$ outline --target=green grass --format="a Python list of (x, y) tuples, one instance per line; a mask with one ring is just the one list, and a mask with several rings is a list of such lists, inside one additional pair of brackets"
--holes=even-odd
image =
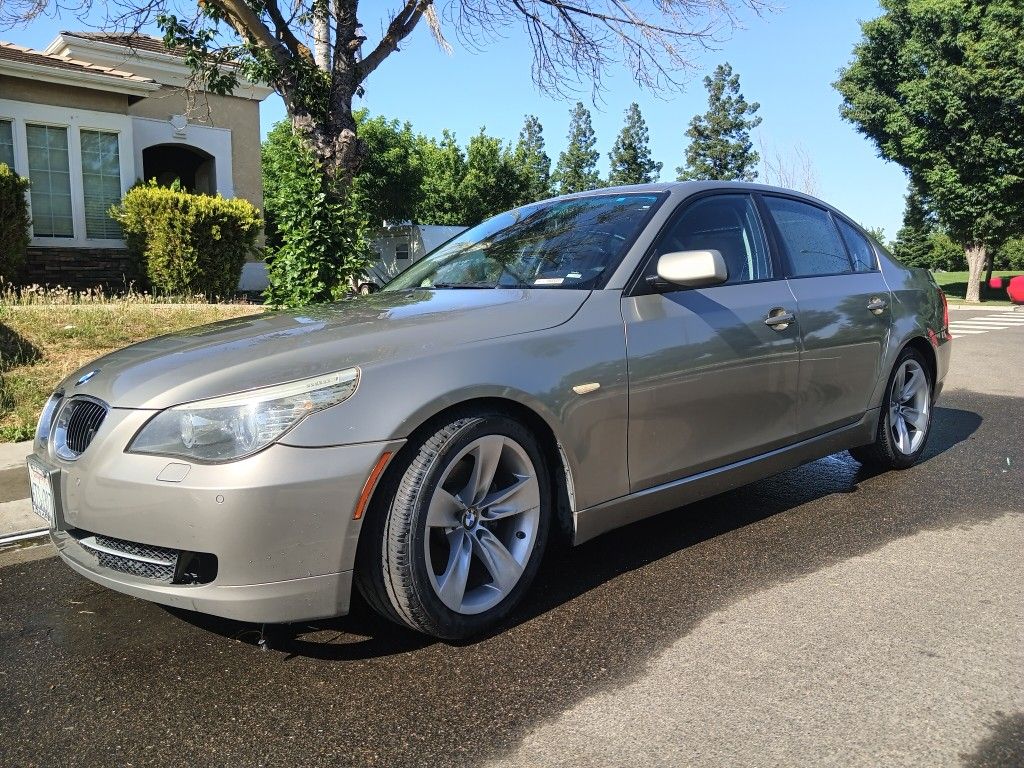
[(154, 305), (126, 299), (97, 303), (63, 304), (0, 305), (0, 442), (28, 439), (33, 435), (38, 415), (48, 396), (59, 382), (73, 371), (105, 353), (154, 336), (233, 317), (260, 312), (263, 307), (243, 304), (202, 304)]
[[(934, 277), (951, 302), (963, 302), (966, 294), (969, 276), (967, 271), (961, 272), (933, 272)], [(989, 304), (1009, 305), (1011, 303), (1008, 298), (1005, 289), (995, 291), (989, 288), (983, 277), (981, 287), (980, 295), (983, 302)], [(1020, 271), (997, 271), (993, 271), (993, 276), (998, 276), (1006, 278), (1024, 273)]]

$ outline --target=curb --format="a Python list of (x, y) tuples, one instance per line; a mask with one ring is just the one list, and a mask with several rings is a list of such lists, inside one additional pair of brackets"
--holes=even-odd
[[(42, 526), (43, 521), (32, 512), (29, 498), (0, 502), (0, 545), (44, 535), (47, 529)], [(15, 443), (0, 443), (0, 472), (18, 470), (24, 470), (26, 458), (32, 450), (32, 440)]]

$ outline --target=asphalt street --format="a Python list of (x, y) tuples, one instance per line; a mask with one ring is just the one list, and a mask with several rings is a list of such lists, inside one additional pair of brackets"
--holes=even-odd
[(961, 765), (970, 768), (1024, 766), (1024, 324), (989, 320), (991, 313), (955, 313), (958, 322), (985, 317), (954, 342), (954, 361), (923, 462), (909, 471), (869, 473), (844, 453), (606, 535), (579, 548), (551, 551), (527, 600), (499, 632), (467, 644), (438, 643), (378, 620), (360, 603), (348, 617), (278, 631), (262, 651), (255, 627), (162, 608), (99, 588), (62, 566), (48, 545), (0, 551), (0, 765), (403, 766)]

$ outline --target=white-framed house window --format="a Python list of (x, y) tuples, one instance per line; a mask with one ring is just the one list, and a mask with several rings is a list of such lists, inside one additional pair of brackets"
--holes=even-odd
[(0, 119), (0, 163), (6, 164), (13, 170), (15, 165), (14, 152), (13, 125), (13, 121)]
[(118, 225), (107, 215), (110, 207), (120, 202), (135, 177), (132, 161), (134, 154), (131, 118), (124, 114), (93, 111), (0, 99), (0, 159), (3, 155), (4, 124), (10, 127), (10, 151), (15, 172), (30, 180), (29, 200), (32, 223), (32, 246), (124, 247), (123, 235)]
[(37, 237), (70, 238), (75, 237), (72, 202), (71, 177), (67, 128), (48, 125), (25, 124), (28, 161), (28, 175), (31, 183), (30, 196), (33, 234)]
[(121, 226), (109, 216), (109, 209), (121, 201), (121, 186), (118, 135), (115, 133), (84, 129), (80, 131), (86, 235), (89, 239), (122, 238)]

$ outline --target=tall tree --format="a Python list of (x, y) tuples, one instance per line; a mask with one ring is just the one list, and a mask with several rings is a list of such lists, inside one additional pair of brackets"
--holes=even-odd
[(632, 102), (626, 112), (625, 123), (609, 155), (610, 165), (608, 180), (609, 185), (643, 184), (657, 181), (663, 164), (652, 159), (649, 147), (649, 131), (637, 103)]
[(488, 136), (482, 127), (479, 133), (471, 138), (467, 148), (466, 172), (459, 189), (464, 215), (464, 224), (474, 225), (496, 214), (514, 207), (521, 196), (521, 177), (517, 174), (511, 150), (496, 137)]
[(881, 156), (902, 165), (914, 186), (925, 193), (952, 239), (963, 244), (970, 273), (966, 297), (971, 302), (980, 301), (980, 280), (990, 249), (1008, 236), (1024, 230), (1024, 120), (1020, 119), (1024, 93), (1024, 7), (1020, 0), (929, 0), (881, 0), (882, 16), (862, 24), (862, 39), (854, 49), (854, 57), (835, 85), (845, 99), (840, 113), (876, 145)]
[(902, 224), (896, 235), (893, 253), (900, 261), (909, 266), (930, 267), (931, 235), (935, 232), (937, 223), (935, 215), (928, 207), (923, 195), (911, 186), (905, 198), (905, 205)]
[(466, 174), (466, 158), (453, 133), (445, 129), (440, 142), (420, 136), (418, 140), (423, 173), (423, 184), (421, 198), (414, 217), (417, 223), (439, 225), (463, 225), (467, 224), (459, 189)]
[(760, 125), (762, 119), (755, 115), (760, 106), (758, 102), (747, 102), (740, 89), (739, 75), (734, 73), (730, 64), (724, 63), (717, 66), (713, 74), (704, 78), (704, 84), (708, 94), (708, 110), (702, 115), (696, 115), (691, 120), (686, 134), (690, 140), (685, 156), (685, 165), (677, 168), (678, 180), (705, 180), (754, 181), (758, 176), (757, 168), (760, 158), (751, 141), (750, 131)]
[(577, 102), (572, 111), (566, 149), (560, 155), (551, 179), (558, 185), (559, 194), (566, 194), (587, 190), (600, 186), (601, 180), (596, 165), (601, 154), (595, 149), (596, 137), (592, 125), (591, 114), (582, 102)]
[(521, 190), (520, 198), (515, 202), (522, 204), (548, 198), (552, 194), (551, 181), (551, 160), (545, 150), (542, 125), (536, 116), (526, 115), (514, 153), (514, 164), (520, 176)]
[(368, 220), (377, 227), (384, 221), (399, 222), (413, 219), (422, 193), (424, 173), (416, 140), (411, 125), (379, 116), (371, 118), (362, 110), (356, 116), (360, 134), (369, 149), (366, 160), (355, 180), (356, 188), (361, 192)]

